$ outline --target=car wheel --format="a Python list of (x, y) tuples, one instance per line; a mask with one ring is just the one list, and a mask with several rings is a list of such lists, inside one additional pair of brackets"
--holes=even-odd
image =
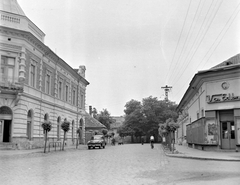
[(95, 147), (92, 148), (95, 149)]
[(102, 146), (104, 150), (105, 146), (105, 145)]
[(91, 148), (89, 145), (88, 147), (89, 151)]

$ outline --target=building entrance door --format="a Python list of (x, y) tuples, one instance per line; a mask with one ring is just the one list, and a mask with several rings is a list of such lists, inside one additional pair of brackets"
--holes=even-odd
[(1, 138), (0, 136), (2, 142), (10, 142), (11, 134), (11, 120), (0, 120), (0, 134)]
[(233, 120), (232, 122), (228, 121), (230, 122), (225, 121), (227, 122), (221, 122), (221, 131), (222, 145), (222, 149), (235, 149), (235, 128)]

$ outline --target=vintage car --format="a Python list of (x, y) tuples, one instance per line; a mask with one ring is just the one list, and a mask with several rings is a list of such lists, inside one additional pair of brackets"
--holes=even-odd
[(96, 135), (92, 136), (92, 137), (90, 141), (88, 141), (87, 146), (88, 144), (88, 149), (95, 148), (95, 147), (99, 147), (99, 149), (101, 148), (105, 148), (106, 144), (105, 140), (103, 135)]

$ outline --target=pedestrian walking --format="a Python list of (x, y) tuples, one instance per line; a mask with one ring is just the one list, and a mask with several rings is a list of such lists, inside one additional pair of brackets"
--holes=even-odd
[(144, 142), (144, 138), (145, 137), (141, 136), (141, 143), (143, 146)]
[(151, 135), (150, 140), (151, 147), (153, 150), (154, 146), (154, 137), (155, 136)]
[(114, 147), (115, 143), (115, 138), (113, 136), (112, 140), (112, 144)]

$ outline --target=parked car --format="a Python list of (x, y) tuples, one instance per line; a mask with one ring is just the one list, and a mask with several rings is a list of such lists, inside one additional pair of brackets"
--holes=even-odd
[(96, 147), (99, 147), (99, 149), (101, 148), (105, 148), (106, 144), (105, 140), (103, 135), (96, 135), (92, 136), (92, 137), (90, 141), (88, 141), (87, 146), (88, 144), (88, 149), (94, 148), (93, 149)]

